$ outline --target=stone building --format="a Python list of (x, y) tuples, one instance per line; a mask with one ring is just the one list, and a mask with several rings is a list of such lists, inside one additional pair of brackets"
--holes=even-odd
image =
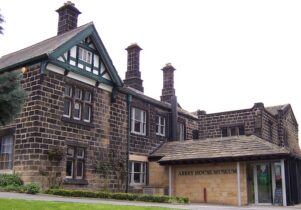
[(163, 67), (163, 87), (160, 101), (145, 95), (139, 65), (141, 48), (136, 43), (127, 47), (128, 56), (127, 70), (124, 81), (121, 80), (93, 23), (77, 27), (77, 19), (80, 12), (70, 1), (57, 10), (59, 16), (57, 36), (53, 37), (21, 50), (1, 57), (0, 62), (0, 74), (9, 71), (24, 71), (22, 86), (29, 92), (29, 96), (19, 117), (11, 124), (0, 128), (0, 173), (19, 173), (25, 182), (38, 182), (44, 187), (60, 185), (66, 188), (84, 188), (98, 190), (153, 193), (186, 196), (193, 201), (239, 205), (266, 203), (288, 205), (301, 202), (301, 183), (297, 176), (301, 174), (300, 153), (298, 142), (298, 125), (290, 104), (266, 108), (261, 102), (248, 109), (209, 114), (204, 111), (188, 112), (178, 105), (173, 81), (175, 69), (170, 63)]

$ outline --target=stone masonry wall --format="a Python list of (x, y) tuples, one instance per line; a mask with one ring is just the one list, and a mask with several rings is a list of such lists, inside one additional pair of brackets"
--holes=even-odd
[(301, 153), (299, 145), (298, 132), (298, 125), (295, 121), (291, 109), (289, 109), (287, 113), (283, 116), (282, 120), (283, 128), (283, 133), (284, 145), (289, 147), (289, 148), (293, 153), (293, 154), (301, 156)]
[[(117, 154), (121, 159), (125, 160), (126, 130), (127, 116), (124, 99), (117, 97), (115, 104), (111, 105), (111, 93), (82, 83), (53, 72), (48, 71), (43, 80), (40, 79), (39, 68), (30, 71), (25, 79), (24, 85), (27, 91), (31, 91), (30, 97), (24, 108), (24, 110), (16, 122), (15, 149), (15, 172), (21, 175), (25, 182), (39, 182), (44, 186), (48, 186), (64, 180), (66, 168), (66, 145), (77, 145), (85, 148), (86, 154), (84, 179), (88, 181), (88, 185), (78, 185), (72, 182), (65, 186), (70, 188), (79, 187), (86, 187), (98, 189), (109, 189), (114, 191), (121, 190), (124, 186), (115, 173), (109, 173), (108, 177), (104, 178), (94, 172), (94, 164), (104, 161), (108, 162), (112, 153)], [(63, 117), (63, 95), (65, 84), (69, 84), (92, 92), (92, 123), (82, 123), (70, 120)], [(62, 161), (56, 162), (50, 161), (48, 157), (49, 150), (59, 148), (63, 150), (63, 157)]]
[[(272, 143), (276, 144), (280, 146), (281, 144), (278, 134), (278, 129), (277, 118), (271, 114), (267, 111), (263, 111), (262, 114), (262, 127), (261, 134), (262, 138)], [(272, 136), (270, 133), (270, 125), (271, 127)]]
[(239, 110), (235, 111), (225, 112), (210, 114), (200, 114), (199, 117), (199, 127), (200, 139), (211, 138), (221, 137), (221, 128), (223, 127), (240, 125), (244, 125), (245, 127), (245, 133), (248, 134), (253, 134), (255, 131), (255, 110), (251, 109), (247, 109), (243, 110)]
[[(146, 113), (146, 135), (140, 135), (132, 133), (131, 132), (130, 152), (133, 154), (144, 155), (148, 156), (147, 155), (155, 149), (169, 138), (169, 128), (170, 124), (169, 115), (169, 110), (164, 109), (153, 105), (135, 97), (133, 97), (132, 106), (134, 108), (138, 108), (145, 111)], [(165, 137), (157, 135), (156, 134), (156, 117), (157, 115), (164, 116), (166, 120), (166, 124)]]

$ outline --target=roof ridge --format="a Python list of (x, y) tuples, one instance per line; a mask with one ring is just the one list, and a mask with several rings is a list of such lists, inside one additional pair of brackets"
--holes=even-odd
[[(13, 55), (21, 52), (27, 50), (27, 49), (38, 45), (42, 43), (56, 38), (65, 36), (70, 33), (76, 31), (74, 30), (79, 30), (86, 27), (90, 25), (93, 25), (93, 22), (88, 22), (90, 23), (87, 23), (76, 28), (59, 35), (53, 36), (49, 38), (43, 40), (29, 46), (25, 47), (21, 49), (4, 55), (0, 57), (0, 59), (3, 59), (9, 56), (13, 56)], [(47, 53), (49, 53), (48, 51)]]

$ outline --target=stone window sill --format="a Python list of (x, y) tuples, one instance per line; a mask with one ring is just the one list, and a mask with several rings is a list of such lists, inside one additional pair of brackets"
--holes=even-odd
[(60, 119), (65, 122), (77, 124), (93, 128), (95, 127), (92, 123), (86, 122), (79, 120), (77, 120), (66, 117), (65, 118), (64, 116)]
[(88, 185), (88, 181), (87, 180), (75, 179), (67, 179), (67, 178), (63, 180), (64, 185), (65, 184), (80, 185)]

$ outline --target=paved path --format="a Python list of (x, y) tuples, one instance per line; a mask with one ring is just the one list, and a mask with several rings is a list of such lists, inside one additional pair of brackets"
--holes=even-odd
[(51, 201), (66, 202), (90, 203), (110, 204), (117, 205), (121, 205), (144, 206), (148, 206), (165, 207), (173, 209), (179, 209), (202, 210), (292, 210), (301, 209), (301, 205), (290, 207), (266, 206), (248, 206), (244, 207), (224, 206), (218, 205), (196, 204), (187, 204), (183, 205), (173, 204), (149, 203), (143, 202), (127, 201), (107, 200), (103, 199), (81, 198), (74, 198), (57, 196), (40, 194), (36, 195), (23, 194), (17, 193), (4, 192), (0, 192), (0, 198), (20, 199), (31, 200)]

